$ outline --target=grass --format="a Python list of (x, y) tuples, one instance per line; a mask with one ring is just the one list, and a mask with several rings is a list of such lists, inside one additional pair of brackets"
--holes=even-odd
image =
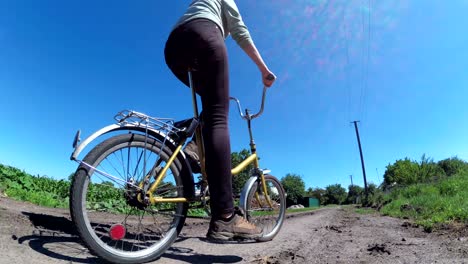
[[(452, 176), (437, 183), (427, 184), (417, 184), (393, 191), (389, 194), (383, 196), (379, 204), (385, 204), (381, 209), (381, 213), (395, 217), (410, 218), (430, 232), (440, 224), (456, 222), (468, 225), (468, 172)], [(69, 181), (57, 180), (46, 177), (33, 176), (15, 168), (0, 164), (0, 195), (5, 195), (18, 200), (27, 201), (43, 206), (68, 208)], [(91, 192), (97, 202), (110, 200), (117, 201), (115, 190), (102, 184), (95, 186)], [(203, 209), (189, 209), (189, 216), (207, 216)], [(311, 208), (290, 209), (286, 213), (292, 213), (312, 211), (320, 207), (309, 207)], [(371, 209), (357, 208), (355, 213), (368, 214), (375, 212)], [(119, 204), (104, 205), (108, 207), (118, 208)], [(332, 207), (338, 205), (329, 205), (325, 207)]]
[(313, 211), (318, 209), (321, 207), (307, 207), (303, 208), (293, 209), (289, 209), (285, 212), (289, 213), (293, 213), (304, 212)]
[(437, 227), (438, 224), (457, 222), (468, 224), (468, 173), (463, 173), (443, 180), (438, 183), (426, 184), (417, 184), (409, 186), (403, 189), (393, 191), (389, 197), (391, 202), (385, 205), (380, 211), (385, 215), (397, 217), (414, 219), (416, 223), (424, 227), (425, 231), (430, 231)]
[(206, 211), (202, 208), (192, 208), (188, 210), (187, 216), (190, 217), (198, 217), (196, 218), (203, 217), (208, 217), (208, 215)]
[[(187, 216), (190, 217), (209, 217), (209, 216), (205, 210), (201, 208), (193, 208), (188, 210), (188, 212)], [(290, 213), (295, 213), (313, 211), (318, 209), (322, 207), (307, 207), (305, 208), (293, 209), (289, 209), (285, 212)], [(260, 216), (273, 215), (277, 213), (278, 212), (272, 211), (254, 211), (253, 213), (252, 211), (252, 216), (258, 217)]]
[[(319, 207), (304, 207), (306, 208), (288, 209), (287, 208), (286, 213), (293, 213), (304, 212), (313, 211), (319, 209)], [(252, 211), (252, 216), (257, 216), (255, 217), (261, 216), (272, 215), (277, 214), (277, 211), (254, 211), (253, 213)]]
[(372, 214), (376, 213), (376, 210), (371, 208), (356, 208), (354, 211), (359, 214)]
[(5, 196), (5, 192), (6, 186), (3, 185), (1, 181), (0, 183), (0, 197), (3, 196)]
[(20, 201), (25, 201), (42, 206), (48, 207), (52, 207), (67, 208), (68, 206), (68, 198), (64, 199), (60, 199), (55, 195), (48, 192), (40, 191), (30, 191), (22, 189), (14, 188), (10, 188), (5, 193), (7, 196)]
[[(192, 217), (209, 217), (206, 212), (203, 208), (191, 208), (193, 209), (189, 209), (188, 214), (187, 216)], [(307, 207), (305, 208), (291, 209), (287, 209), (286, 212), (289, 213), (295, 213), (313, 211), (318, 209), (322, 207)], [(252, 216), (263, 216), (276, 214), (278, 212), (270, 211), (255, 211), (251, 213), (254, 215)]]
[(67, 207), (68, 203), (69, 181), (57, 180), (43, 176), (34, 176), (13, 167), (0, 164), (0, 194), (5, 195), (16, 200), (27, 201), (38, 205), (50, 207)]

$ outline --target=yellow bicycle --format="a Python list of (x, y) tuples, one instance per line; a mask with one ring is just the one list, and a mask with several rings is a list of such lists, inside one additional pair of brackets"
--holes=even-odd
[[(80, 130), (76, 134), (73, 144), (74, 150), (70, 159), (79, 163), (71, 184), (70, 195), (70, 211), (73, 222), (81, 239), (92, 253), (110, 262), (119, 263), (139, 263), (153, 261), (163, 254), (174, 242), (184, 225), (189, 209), (208, 207), (209, 197), (209, 187), (206, 180), (203, 143), (200, 126), (196, 92), (192, 88), (192, 75), (189, 71), (189, 77), (195, 117), (177, 122), (172, 119), (152, 117), (136, 111), (121, 111), (114, 117), (116, 123), (99, 129), (84, 140), (80, 140)], [(269, 241), (278, 234), (285, 218), (286, 206), (285, 192), (279, 180), (260, 167), (258, 155), (251, 128), (251, 121), (263, 113), (267, 87), (264, 86), (260, 111), (252, 115), (248, 109), (243, 113), (239, 100), (231, 97), (237, 104), (240, 115), (247, 123), (250, 140), (251, 155), (232, 170), (233, 175), (238, 174), (252, 164), (251, 176), (244, 186), (240, 195), (239, 205), (243, 210), (247, 219), (263, 229), (263, 234), (257, 241)], [(196, 182), (182, 147), (195, 135), (201, 159), (201, 179)], [(82, 159), (77, 158), (89, 144), (104, 135), (108, 138), (98, 144)]]

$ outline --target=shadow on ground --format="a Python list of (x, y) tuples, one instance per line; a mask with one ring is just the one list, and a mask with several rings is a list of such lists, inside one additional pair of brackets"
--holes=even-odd
[(163, 257), (189, 263), (199, 263), (203, 264), (222, 263), (235, 263), (239, 262), (243, 260), (241, 257), (232, 255), (226, 255), (220, 256), (214, 255), (196, 254), (192, 253), (192, 250), (187, 248), (171, 247), (166, 253), (161, 256)]
[(70, 220), (64, 217), (55, 216), (26, 212), (22, 214), (29, 218), (32, 224), (36, 229), (29, 235), (18, 238), (13, 237), (13, 239), (18, 241), (19, 244), (27, 244), (34, 250), (49, 257), (75, 263), (94, 263), (99, 262), (97, 258), (89, 254), (89, 251), (82, 245)]
[[(48, 257), (73, 263), (98, 263), (102, 262), (97, 258), (90, 254), (86, 247), (82, 243), (77, 234), (71, 221), (65, 217), (56, 216), (26, 212), (22, 214), (28, 217), (35, 229), (31, 234), (19, 238), (12, 236), (12, 240), (16, 240), (20, 244), (25, 244), (29, 245), (31, 249)], [(243, 260), (240, 256), (226, 255), (222, 256), (198, 254), (191, 249), (173, 246), (164, 253), (162, 257), (188, 263), (200, 263), (204, 264), (219, 263), (235, 263)], [(179, 237), (178, 242), (190, 238), (188, 237)]]

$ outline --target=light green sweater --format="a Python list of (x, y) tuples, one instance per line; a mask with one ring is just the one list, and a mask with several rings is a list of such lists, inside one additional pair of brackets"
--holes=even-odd
[(175, 27), (197, 18), (204, 18), (212, 21), (217, 24), (222, 31), (225, 39), (231, 34), (233, 39), (235, 40), (240, 47), (244, 47), (247, 43), (254, 43), (247, 28), (243, 21), (236, 4), (235, 4), (234, 0), (194, 0), (190, 5), (185, 13), (176, 24)]

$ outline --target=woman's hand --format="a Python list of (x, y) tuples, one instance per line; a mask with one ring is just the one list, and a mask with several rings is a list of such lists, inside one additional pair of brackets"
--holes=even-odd
[(273, 86), (272, 85), (276, 79), (276, 77), (270, 70), (266, 69), (262, 71), (262, 78), (263, 84), (267, 87)]
[(267, 87), (270, 87), (274, 82), (276, 78), (276, 76), (269, 70), (253, 42), (249, 42), (242, 47), (243, 49), (246, 53), (253, 61), (256, 64), (260, 71), (262, 76), (262, 80), (263, 84)]

